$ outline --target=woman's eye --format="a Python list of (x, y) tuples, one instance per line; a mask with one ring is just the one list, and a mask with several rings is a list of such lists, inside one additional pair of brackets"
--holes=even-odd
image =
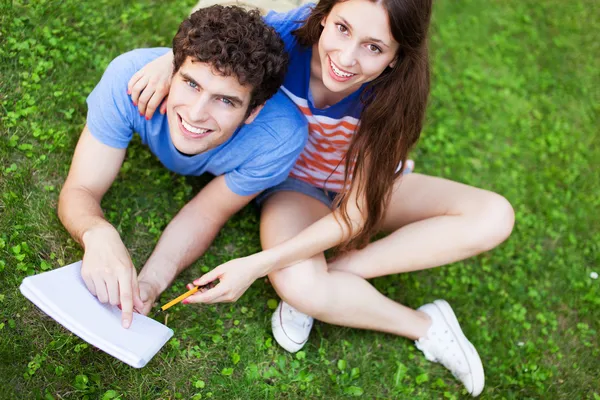
[(340, 24), (336, 24), (337, 28), (339, 32), (344, 34), (348, 32), (347, 26), (346, 28), (344, 25)]
[(378, 47), (372, 44), (368, 46), (369, 50), (372, 52), (377, 53), (381, 53), (381, 49)]

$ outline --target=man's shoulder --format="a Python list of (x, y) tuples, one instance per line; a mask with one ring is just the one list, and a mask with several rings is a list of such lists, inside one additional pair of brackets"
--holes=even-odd
[(307, 120), (291, 100), (284, 94), (279, 92), (269, 100), (252, 123), (243, 126), (240, 131), (236, 134), (235, 143), (244, 147), (248, 146), (254, 149), (253, 153), (255, 157), (259, 154), (271, 157), (277, 157), (281, 151), (288, 152), (296, 152), (303, 148), (308, 134), (308, 124)]
[[(92, 135), (108, 146), (119, 148), (126, 148), (135, 130), (141, 135), (148, 133), (147, 126), (150, 122), (140, 117), (136, 107), (131, 101), (127, 93), (127, 84), (133, 74), (150, 61), (170, 50), (166, 48), (154, 48), (152, 49), (138, 49), (122, 54), (111, 61), (105, 70), (101, 79), (87, 98), (88, 109), (87, 118), (87, 124)], [(152, 123), (156, 125), (156, 120), (162, 116), (160, 115), (152, 119)]]
[(287, 148), (288, 149), (298, 149), (304, 146), (308, 133), (308, 122), (296, 105), (284, 94), (279, 90), (265, 105), (253, 122), (244, 126), (239, 139), (246, 140), (250, 140), (255, 145), (260, 142), (260, 153), (268, 153), (277, 149)]
[(268, 100), (263, 108), (255, 120), (253, 124), (248, 125), (249, 128), (253, 126), (272, 131), (282, 139), (286, 139), (290, 136), (295, 134), (296, 131), (307, 127), (308, 123), (306, 119), (296, 104), (280, 90), (269, 100)]
[(135, 49), (122, 54), (113, 59), (107, 67), (106, 71), (110, 71), (113, 75), (121, 76), (129, 80), (132, 75), (148, 63), (170, 51), (170, 48), (145, 48)]

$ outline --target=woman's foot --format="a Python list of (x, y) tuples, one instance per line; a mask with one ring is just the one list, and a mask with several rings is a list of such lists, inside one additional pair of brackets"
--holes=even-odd
[(303, 347), (307, 341), (314, 322), (313, 318), (297, 310), (283, 301), (281, 301), (272, 316), (272, 328), (273, 334), (278, 344), (286, 350), (292, 353), (299, 351)]
[[(483, 367), (477, 351), (463, 333), (456, 317), (449, 304), (443, 300), (437, 300), (432, 303), (422, 306), (418, 310), (428, 315), (431, 319), (432, 323), (425, 336), (415, 341), (417, 348), (422, 351), (428, 360), (442, 364), (458, 379), (462, 382), (468, 392), (474, 396), (478, 396), (483, 389), (485, 380)], [(272, 316), (272, 326), (273, 334), (278, 344), (286, 350), (292, 353), (299, 351), (306, 343), (313, 325), (314, 319), (281, 301)]]
[(469, 393), (474, 397), (479, 395), (483, 390), (485, 381), (484, 372), (481, 360), (475, 348), (463, 333), (456, 317), (449, 304), (444, 300), (437, 300), (432, 303), (424, 305), (418, 309), (428, 315), (433, 322), (425, 336), (415, 341), (416, 347), (421, 350), (428, 360), (439, 363), (446, 367), (455, 377), (461, 381)]

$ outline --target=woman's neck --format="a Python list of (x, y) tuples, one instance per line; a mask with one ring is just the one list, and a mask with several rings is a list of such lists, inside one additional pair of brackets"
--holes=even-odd
[(312, 49), (312, 53), (310, 67), (310, 79), (309, 88), (313, 98), (313, 103), (316, 108), (323, 109), (335, 104), (339, 102), (352, 93), (340, 92), (332, 92), (324, 85), (322, 76), (323, 76), (322, 66), (318, 49), (318, 44), (314, 44)]

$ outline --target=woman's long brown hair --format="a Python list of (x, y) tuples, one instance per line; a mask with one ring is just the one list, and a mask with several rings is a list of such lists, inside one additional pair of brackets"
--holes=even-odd
[[(351, 220), (347, 210), (350, 191), (356, 190), (357, 198), (365, 198), (367, 220), (361, 230), (348, 238), (336, 248), (338, 252), (365, 247), (373, 235), (378, 231), (390, 200), (394, 183), (402, 174), (410, 150), (418, 140), (422, 129), (429, 91), (430, 81), (427, 36), (431, 16), (432, 0), (372, 0), (383, 5), (387, 10), (392, 36), (400, 44), (394, 67), (389, 67), (366, 87), (361, 100), (364, 106), (360, 118), (360, 123), (351, 141), (345, 160), (345, 189), (336, 198), (335, 205), (339, 205), (344, 223), (350, 228)], [(343, 0), (320, 0), (302, 26), (293, 32), (301, 45), (310, 46), (318, 42), (322, 30), (321, 21), (328, 15), (335, 4)], [(396, 171), (401, 161), (403, 167), (401, 171)], [(359, 175), (362, 179), (350, 179)]]

